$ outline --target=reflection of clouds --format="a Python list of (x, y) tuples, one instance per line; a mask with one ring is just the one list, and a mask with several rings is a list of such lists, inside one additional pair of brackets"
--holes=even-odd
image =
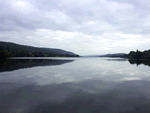
[[(32, 80), (38, 84), (44, 85), (45, 84), (57, 83), (70, 82), (74, 82), (83, 81), (89, 79), (96, 79), (106, 81), (113, 81), (128, 80), (132, 80), (131, 78), (139, 78), (142, 80), (149, 80), (149, 75), (150, 77), (149, 71), (149, 67), (145, 67), (141, 66), (138, 67), (134, 65), (130, 65), (127, 61), (121, 62), (111, 61), (103, 60), (100, 58), (79, 58), (79, 59), (73, 62), (67, 64), (54, 66), (38, 67), (31, 68), (25, 69), (15, 70), (17, 71), (6, 72), (0, 73), (0, 80), (7, 81), (25, 81)], [(129, 79), (124, 79), (126, 78), (130, 78)]]
[[(86, 81), (78, 82), (74, 82), (58, 84), (51, 84), (44, 86), (30, 84), (26, 85), (24, 85), (17, 83), (11, 84), (13, 83), (0, 83), (0, 98), (1, 112), (4, 113), (17, 113), (17, 111), (21, 113), (42, 113), (44, 110), (46, 113), (62, 113), (61, 109), (66, 110), (70, 109), (71, 110), (67, 112), (63, 111), (66, 113), (72, 113), (71, 111), (72, 109), (73, 113), (77, 113), (73, 111), (76, 105), (76, 109), (81, 109), (81, 107), (83, 111), (78, 113), (84, 113), (82, 112), (88, 109), (89, 110), (98, 110), (98, 112), (102, 110), (102, 109), (108, 112), (105, 113), (109, 113), (109, 111), (116, 113), (124, 113), (126, 110), (126, 113), (138, 113), (138, 111), (133, 111), (137, 108), (141, 108), (139, 109), (144, 111), (141, 113), (145, 113), (144, 110), (146, 110), (150, 111), (150, 89), (149, 91), (150, 82), (139, 80), (141, 81), (136, 81), (114, 82), (106, 82), (99, 80), (84, 80)], [(85, 113), (93, 113), (88, 111)], [(11, 112), (6, 111), (9, 109)], [(28, 112), (30, 111), (34, 110), (33, 111), (35, 112)], [(57, 110), (61, 111), (57, 112)], [(52, 111), (50, 110), (53, 109)]]
[(124, 81), (137, 80), (141, 80), (141, 78), (131, 77), (127, 78), (124, 78), (119, 81)]
[(131, 75), (135, 75), (135, 73), (131, 72), (133, 73), (128, 74)]

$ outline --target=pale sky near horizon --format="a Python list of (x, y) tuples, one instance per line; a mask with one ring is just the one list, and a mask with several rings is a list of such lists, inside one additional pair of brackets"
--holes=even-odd
[(57, 48), (62, 49), (76, 53), (80, 55), (97, 55), (111, 53), (129, 53), (129, 51), (138, 49), (142, 51), (145, 50), (150, 49), (150, 0), (0, 0), (0, 41), (5, 41), (12, 42), (20, 44), (33, 46), (40, 47)]

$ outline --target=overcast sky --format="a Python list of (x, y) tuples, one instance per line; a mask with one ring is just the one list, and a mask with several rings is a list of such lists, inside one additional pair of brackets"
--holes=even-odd
[(142, 51), (150, 48), (150, 0), (0, 0), (0, 41), (4, 41), (13, 42), (21, 44), (34, 46), (39, 47), (43, 47), (58, 48), (74, 52), (80, 55), (104, 54), (111, 53), (129, 53), (129, 51), (138, 49)]

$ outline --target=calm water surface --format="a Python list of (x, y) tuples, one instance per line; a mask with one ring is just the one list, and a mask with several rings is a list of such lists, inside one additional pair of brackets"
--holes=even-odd
[(133, 60), (129, 61), (127, 59), (97, 58), (90, 58), (85, 58), (21, 58), (4, 60), (0, 60), (0, 113), (150, 113), (150, 61), (137, 61)]

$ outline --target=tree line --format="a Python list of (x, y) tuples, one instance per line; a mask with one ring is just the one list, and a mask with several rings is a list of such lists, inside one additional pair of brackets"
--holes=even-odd
[(39, 52), (40, 51), (29, 52), (25, 50), (17, 51), (13, 51), (9, 50), (11, 51), (0, 49), (0, 58), (15, 57), (79, 57), (79, 55), (75, 55), (65, 54), (49, 53)]
[(118, 54), (109, 54), (101, 56), (99, 57), (118, 57), (122, 58), (135, 59), (139, 60), (144, 59), (150, 59), (150, 50), (146, 50), (142, 52), (138, 50), (136, 51), (130, 51), (129, 54), (122, 54), (124, 53), (120, 54), (122, 53)]
[(150, 50), (146, 50), (142, 52), (138, 50), (136, 51), (129, 51), (131, 52), (123, 57), (126, 57), (132, 59), (150, 59)]

